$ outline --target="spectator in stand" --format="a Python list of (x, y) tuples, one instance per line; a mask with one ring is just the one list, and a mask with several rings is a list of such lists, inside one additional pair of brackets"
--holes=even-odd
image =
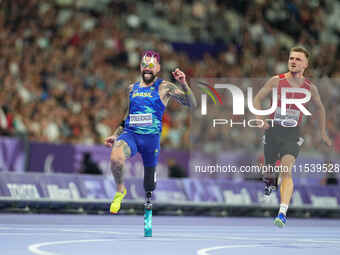
[[(292, 45), (302, 44), (313, 49), (312, 55), (317, 56), (310, 61), (311, 78), (322, 78), (320, 94), (328, 110), (327, 127), (335, 141), (336, 150), (340, 151), (339, 139), (340, 82), (334, 78), (340, 78), (340, 47), (339, 43), (340, 27), (338, 20), (339, 1), (283, 1), (219, 1), (153, 0), (132, 2), (112, 1), (108, 4), (98, 2), (94, 6), (90, 0), (80, 6), (70, 1), (18, 0), (14, 1), (2, 1), (0, 11), (0, 131), (2, 135), (26, 134), (29, 138), (36, 141), (60, 143), (102, 143), (108, 132), (117, 126), (123, 115), (125, 81), (134, 82), (138, 74), (139, 54), (146, 48), (156, 48), (167, 62), (163, 63), (162, 77), (174, 66), (181, 66), (189, 77), (245, 77), (264, 78), (278, 72), (284, 72), (285, 60), (284, 56)], [(172, 103), (167, 111), (167, 131), (163, 138), (164, 148), (190, 148), (190, 142), (188, 130), (192, 125), (187, 116), (178, 115), (176, 103)], [(256, 142), (256, 132), (233, 130), (222, 136), (213, 132), (204, 134), (206, 140), (223, 142), (223, 150), (238, 149), (248, 145), (256, 149), (260, 144)], [(317, 123), (310, 119), (306, 126), (306, 146), (302, 149), (316, 148), (319, 142), (315, 133)], [(247, 139), (235, 139), (239, 136), (247, 136)], [(156, 8), (148, 8), (151, 4)]]

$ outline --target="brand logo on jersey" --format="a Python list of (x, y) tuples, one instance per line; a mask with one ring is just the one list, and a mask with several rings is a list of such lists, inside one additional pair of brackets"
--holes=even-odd
[(139, 97), (147, 97), (152, 98), (151, 92), (137, 92), (132, 95), (133, 98), (138, 96)]

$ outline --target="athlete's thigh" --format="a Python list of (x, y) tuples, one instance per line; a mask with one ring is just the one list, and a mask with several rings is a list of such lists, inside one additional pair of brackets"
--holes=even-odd
[(288, 137), (284, 140), (282, 142), (280, 148), (280, 157), (282, 158), (286, 155), (291, 155), (295, 158), (294, 161), (298, 156), (299, 152), (304, 141), (305, 140), (301, 137), (295, 136), (297, 137)]
[(133, 135), (128, 132), (123, 132), (117, 139), (114, 144), (113, 149), (112, 147), (111, 158), (114, 159), (122, 160), (124, 161), (131, 157), (135, 155), (137, 151), (136, 141), (134, 139)]
[(291, 176), (293, 166), (303, 143), (303, 138), (298, 136), (299, 135), (292, 134), (294, 135), (287, 136), (282, 138), (281, 142), (280, 151), (280, 160), (282, 167), (281, 175), (287, 175)]
[(141, 154), (144, 166), (145, 167), (152, 167), (157, 165), (160, 151), (160, 136), (158, 135), (144, 135), (146, 136), (141, 136), (139, 137), (138, 150)]

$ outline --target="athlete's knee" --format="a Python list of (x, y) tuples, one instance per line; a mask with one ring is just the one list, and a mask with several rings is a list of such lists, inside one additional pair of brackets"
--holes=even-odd
[(114, 151), (111, 153), (110, 160), (111, 158), (111, 163), (114, 165), (119, 166), (124, 164), (125, 160), (123, 155), (120, 155), (122, 154), (116, 151)]
[(283, 179), (292, 179), (292, 172), (290, 171), (283, 171), (280, 173), (280, 177)]
[(110, 160), (111, 158), (111, 162), (115, 164), (124, 164), (125, 160), (127, 160), (131, 155), (131, 150), (128, 144), (123, 140), (120, 140), (116, 141), (112, 150)]
[(145, 167), (144, 172), (144, 188), (146, 192), (149, 192), (155, 190), (156, 186), (156, 167)]
[(295, 162), (296, 159), (295, 156), (294, 156), (290, 154), (288, 154), (284, 155), (281, 159), (281, 164), (287, 166), (292, 166)]

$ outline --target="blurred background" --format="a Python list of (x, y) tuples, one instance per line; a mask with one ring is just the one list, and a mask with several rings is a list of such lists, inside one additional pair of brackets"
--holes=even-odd
[[(198, 79), (231, 77), (237, 79), (266, 79), (276, 74), (286, 72), (289, 49), (297, 45), (302, 45), (309, 49), (312, 55), (306, 76), (317, 85), (327, 112), (327, 128), (334, 145), (332, 149), (321, 146), (318, 120), (313, 118), (306, 121), (304, 128), (305, 143), (301, 153), (301, 164), (339, 163), (340, 157), (340, 74), (340, 0), (245, 1), (191, 0), (156, 1), (88, 0), (0, 0), (0, 171), (0, 197), (22, 201), (33, 200), (38, 202), (40, 198), (61, 199), (66, 201), (111, 200), (116, 189), (110, 171), (109, 150), (102, 145), (105, 137), (110, 136), (121, 120), (125, 111), (128, 85), (138, 80), (140, 56), (144, 49), (156, 49), (161, 55), (161, 77), (168, 79), (170, 69), (179, 65), (194, 87)], [(241, 176), (218, 174), (196, 174), (193, 170), (193, 163), (221, 162), (238, 166), (245, 164), (260, 164), (262, 159), (261, 131), (238, 128), (214, 130), (194, 121), (200, 109), (192, 112), (172, 101), (164, 116), (161, 142), (163, 147), (157, 172), (161, 178), (155, 200), (166, 202), (183, 201), (196, 203), (215, 202), (226, 206), (244, 204), (260, 206), (260, 197), (263, 186), (261, 182), (252, 182)], [(296, 179), (297, 189), (293, 201), (294, 207), (339, 208), (340, 192), (337, 173), (330, 172), (308, 175), (299, 173)], [(130, 191), (128, 199), (138, 202), (144, 198), (141, 182), (143, 167), (138, 157), (127, 162), (125, 173)], [(274, 207), (278, 205), (278, 196), (268, 203)], [(204, 134), (203, 143), (194, 143), (200, 134)], [(257, 82), (257, 90), (264, 83)], [(99, 176), (78, 175), (82, 173)], [(201, 94), (195, 93), (198, 100)]]

